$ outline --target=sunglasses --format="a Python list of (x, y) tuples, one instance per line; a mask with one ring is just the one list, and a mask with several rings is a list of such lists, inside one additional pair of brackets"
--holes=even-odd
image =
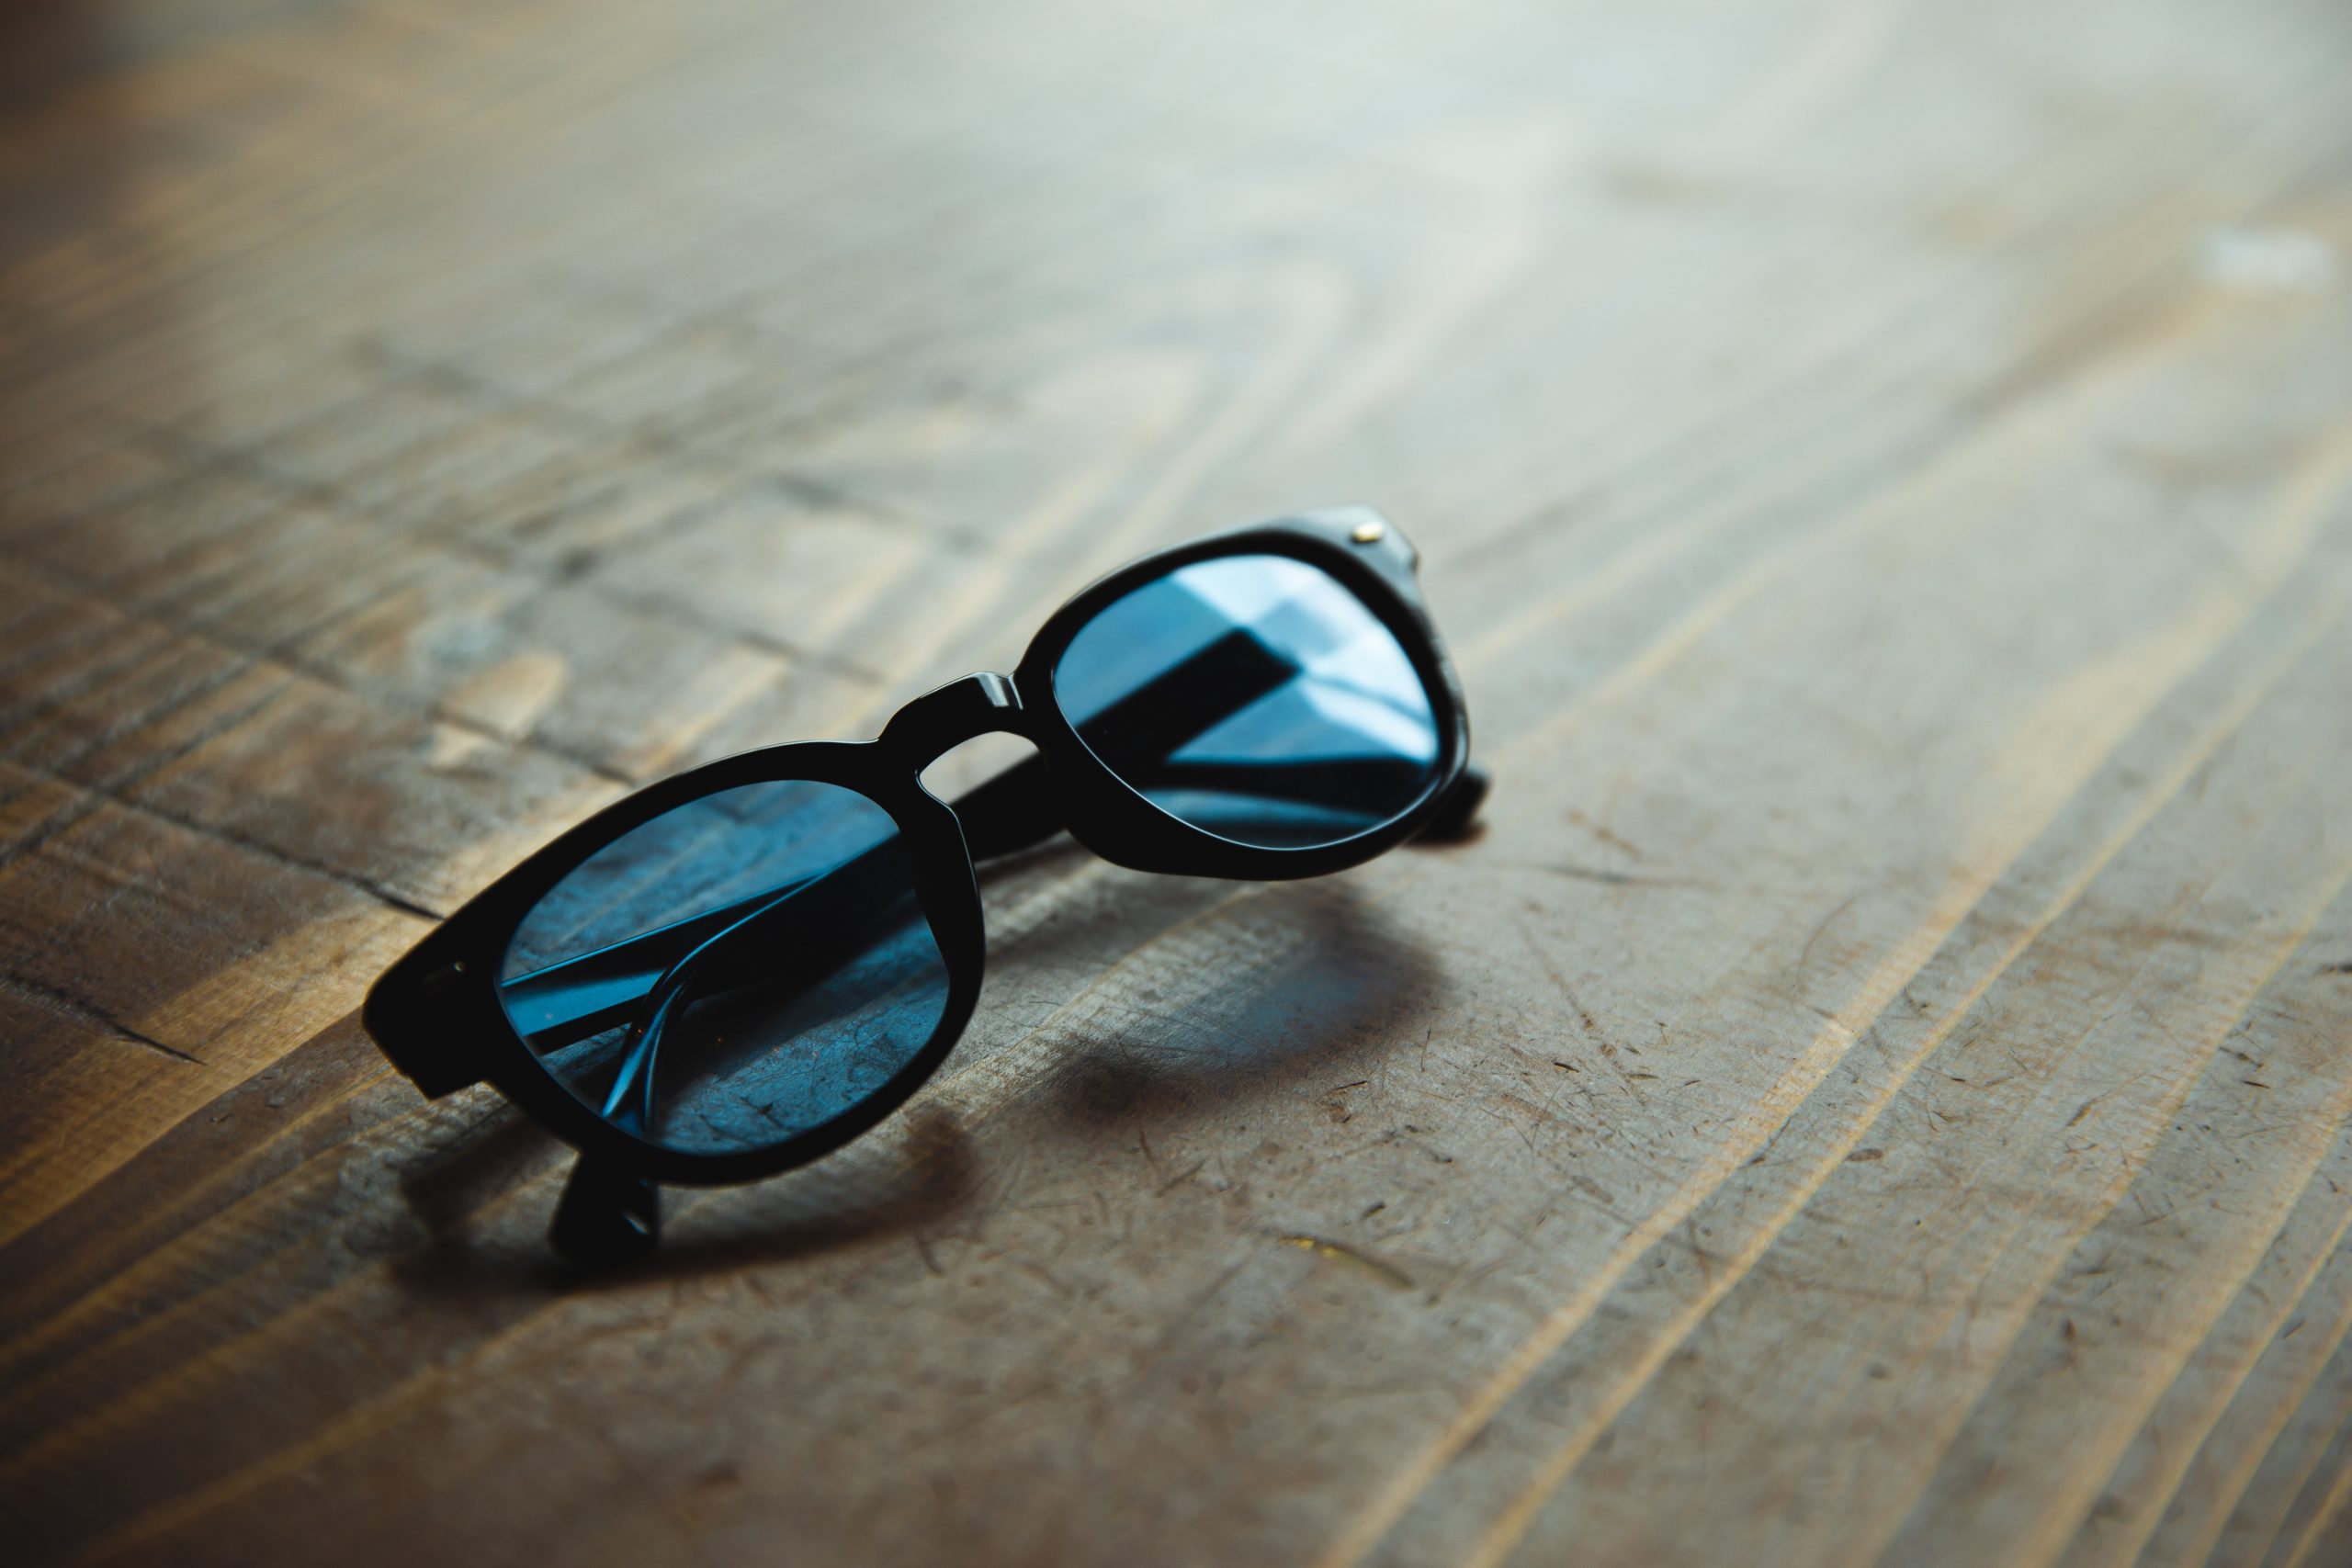
[[(581, 1153), (549, 1233), (558, 1253), (582, 1265), (625, 1262), (657, 1244), (660, 1183), (708, 1186), (759, 1179), (817, 1158), (876, 1125), (937, 1069), (971, 1018), (982, 979), (985, 935), (975, 866), (1067, 832), (1099, 857), (1141, 871), (1250, 880), (1311, 877), (1356, 865), (1411, 838), (1466, 833), (1487, 784), (1467, 763), (1467, 722), (1457, 682), (1421, 604), (1414, 549), (1376, 511), (1347, 506), (1259, 525), (1149, 556), (1094, 583), (1049, 618), (1010, 676), (975, 672), (906, 705), (871, 742), (784, 744), (720, 760), (643, 788), (569, 830), (464, 905), (384, 974), (368, 994), (362, 1023), (388, 1058), (431, 1098), (486, 1080)], [(922, 770), (963, 741), (995, 731), (1025, 738), (1038, 754), (946, 804), (926, 791)]]

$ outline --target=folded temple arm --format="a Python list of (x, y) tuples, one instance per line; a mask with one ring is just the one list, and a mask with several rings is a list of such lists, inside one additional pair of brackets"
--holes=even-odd
[[(761, 978), (774, 965), (774, 948), (756, 938), (786, 914), (800, 933), (858, 934), (892, 906), (907, 883), (888, 854), (894, 840), (820, 873), (504, 981), (500, 988), (506, 1010), (529, 1044), (542, 1054), (629, 1021), (649, 995), (682, 986), (690, 954), (700, 995), (715, 993)], [(1286, 763), (1185, 760), (1180, 753), (1191, 739), (1298, 675), (1298, 668), (1245, 632), (1236, 630), (1083, 721), (1087, 739), (1122, 774), (1141, 785), (1312, 803), (1385, 794), (1400, 761), (1380, 757), (1322, 759)], [(1064, 827), (1044, 758), (1033, 757), (958, 797), (953, 804), (973, 861), (982, 863), (1041, 843)], [(1466, 832), (1487, 787), (1484, 773), (1466, 768), (1420, 837), (1442, 841)]]
[[(673, 964), (763, 912), (790, 903), (796, 924), (807, 931), (851, 931), (862, 928), (865, 917), (894, 902), (889, 893), (901, 878), (875, 851), (831, 872), (780, 886), (507, 980), (501, 985), (502, 1000), (528, 1043), (542, 1054), (627, 1022)], [(1042, 758), (1032, 758), (984, 783), (953, 802), (974, 861), (983, 863), (1039, 844), (1062, 829)], [(1439, 813), (1419, 837), (1428, 842), (1461, 837), (1470, 827), (1488, 783), (1482, 771), (1468, 768), (1453, 787)], [(747, 960), (755, 956), (752, 943), (728, 944)], [(711, 978), (746, 983), (757, 975), (729, 976), (721, 971)], [(1252, 769), (1254, 787), (1264, 787), (1266, 769)]]

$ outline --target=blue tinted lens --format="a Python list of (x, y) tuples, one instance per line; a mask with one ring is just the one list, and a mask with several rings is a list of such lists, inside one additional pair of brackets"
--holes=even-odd
[(1305, 848), (1337, 842), (1386, 824), (1416, 804), (1437, 780), (1441, 747), (1431, 697), (1401, 643), (1353, 592), (1323, 570), (1285, 556), (1222, 557), (1181, 568), (1120, 598), (1090, 621), (1069, 644), (1053, 674), (1057, 700), (1091, 750), (1124, 780), (1168, 813), (1220, 837), (1258, 847)]
[(692, 1154), (729, 1154), (774, 1145), (834, 1119), (887, 1083), (923, 1048), (945, 1013), (947, 969), (917, 897), (907, 852), (888, 814), (860, 794), (830, 784), (795, 781), (751, 784), (712, 795), (638, 827), (591, 856), (548, 892), (520, 923), (502, 965), (500, 995), (509, 1019), (555, 1079), (607, 1120), (651, 1144)]

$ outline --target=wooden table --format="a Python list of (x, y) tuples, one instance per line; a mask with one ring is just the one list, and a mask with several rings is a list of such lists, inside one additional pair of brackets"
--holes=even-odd
[[(0, 53), (0, 1526), (11, 1562), (1044, 1563), (2346, 1563), (2352, 1551), (2352, 15), (2333, 0), (1368, 6), (838, 5), (130, 0), (13, 6)], [(353, 1010), (380, 966), (524, 851), (640, 781), (747, 745), (867, 734), (898, 702), (969, 668), (1005, 668), (1053, 604), (1137, 550), (1306, 504), (1380, 502), (1419, 540), (1498, 784), (1483, 837), (1306, 885), (1148, 878), (1051, 849), (989, 880), (991, 979), (971, 1036), (909, 1111), (834, 1159), (752, 1189), (674, 1196), (664, 1255), (620, 1279), (567, 1277), (542, 1246), (564, 1152), (482, 1089), (428, 1105), (371, 1050)]]

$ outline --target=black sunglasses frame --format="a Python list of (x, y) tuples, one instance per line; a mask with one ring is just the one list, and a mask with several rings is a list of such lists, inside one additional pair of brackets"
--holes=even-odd
[[(1056, 611), (1032, 640), (1012, 674), (972, 673), (905, 705), (870, 742), (795, 742), (741, 753), (654, 783), (594, 814), (528, 857), (454, 913), (379, 977), (363, 1006), (362, 1025), (395, 1066), (435, 1099), (485, 1080), (582, 1155), (582, 1177), (594, 1166), (628, 1204), (630, 1181), (705, 1187), (758, 1179), (819, 1158), (875, 1127), (935, 1072), (964, 1032), (979, 997), (986, 947), (975, 862), (1040, 841), (1062, 829), (1099, 857), (1140, 871), (1245, 880), (1303, 879), (1352, 867), (1435, 827), (1464, 827), (1484, 792), (1484, 777), (1468, 769), (1469, 728), (1458, 681), (1423, 604), (1413, 547), (1374, 509), (1352, 506), (1316, 511), (1221, 534), (1145, 557), (1096, 581)], [(895, 822), (950, 983), (945, 1010), (927, 1043), (885, 1083), (832, 1119), (771, 1145), (724, 1154), (696, 1154), (654, 1145), (605, 1119), (546, 1069), (509, 1018), (497, 992), (500, 968), (516, 928), (542, 897), (592, 855), (637, 827), (707, 795), (742, 785), (787, 780), (837, 784), (872, 800)], [(1296, 849), (1251, 846), (1219, 837), (1161, 810), (1096, 756), (1055, 701), (1052, 675), (1072, 638), (1102, 611), (1134, 590), (1193, 562), (1238, 555), (1285, 556), (1322, 570), (1355, 594), (1405, 649), (1431, 700), (1440, 751), (1431, 784), (1407, 809), (1376, 828), (1333, 843)], [(1039, 754), (949, 805), (922, 785), (922, 771), (962, 742), (990, 732), (1024, 738)], [(650, 1238), (650, 1195), (636, 1230)]]

